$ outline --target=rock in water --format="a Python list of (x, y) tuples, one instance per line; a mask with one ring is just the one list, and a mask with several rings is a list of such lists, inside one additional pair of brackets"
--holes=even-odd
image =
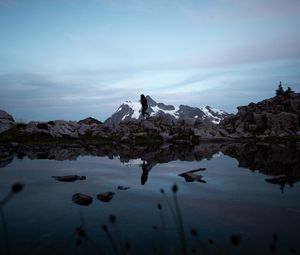
[(194, 174), (195, 172), (202, 171), (206, 170), (206, 168), (198, 168), (200, 169), (191, 170), (178, 175), (179, 176), (183, 177), (183, 179), (184, 177), (186, 182), (192, 182), (196, 181), (199, 182), (206, 183), (206, 181), (202, 180), (203, 175)]
[(115, 194), (114, 192), (104, 192), (106, 193), (102, 193), (98, 195), (97, 194), (97, 199), (104, 202), (108, 202), (112, 199)]
[(94, 199), (90, 196), (85, 194), (79, 193), (77, 193), (72, 196), (72, 201), (77, 204), (87, 206), (91, 204), (93, 200)]
[(68, 175), (64, 176), (53, 176), (51, 177), (57, 180), (57, 181), (66, 182), (73, 182), (77, 180), (85, 180), (86, 178), (86, 176), (71, 175)]
[(130, 189), (130, 187), (120, 186), (118, 186), (118, 190), (126, 190)]

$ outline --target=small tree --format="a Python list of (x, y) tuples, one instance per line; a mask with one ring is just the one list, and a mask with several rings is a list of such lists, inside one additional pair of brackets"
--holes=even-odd
[(276, 96), (284, 95), (285, 93), (282, 86), (281, 81), (280, 82), (279, 86), (278, 84), (278, 89), (276, 91)]
[(296, 93), (290, 88), (292, 87), (288, 87), (286, 91), (285, 90), (285, 95), (290, 95), (288, 94)]

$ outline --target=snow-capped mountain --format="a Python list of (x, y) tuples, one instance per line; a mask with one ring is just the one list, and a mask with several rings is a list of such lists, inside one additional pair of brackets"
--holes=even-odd
[[(186, 105), (180, 105), (179, 107), (171, 105), (166, 105), (162, 103), (158, 103), (153, 100), (150, 96), (147, 96), (148, 105), (149, 107), (147, 111), (151, 116), (166, 115), (173, 118), (177, 119), (192, 118), (204, 120), (208, 120), (218, 125), (220, 121), (231, 115), (227, 113), (227, 112), (207, 106), (199, 108), (195, 107), (191, 107)], [(117, 124), (123, 121), (128, 121), (132, 119), (142, 119), (141, 110), (141, 104), (138, 102), (125, 101), (117, 110), (113, 115), (104, 122), (107, 124)]]

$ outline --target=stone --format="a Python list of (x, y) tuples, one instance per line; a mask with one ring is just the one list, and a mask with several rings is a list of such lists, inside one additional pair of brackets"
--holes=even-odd
[(92, 203), (93, 199), (91, 196), (85, 194), (79, 193), (77, 193), (72, 196), (72, 201), (77, 204), (81, 205), (86, 206), (90, 205)]
[(159, 131), (159, 128), (155, 127), (155, 125), (151, 122), (147, 120), (144, 121), (143, 120), (141, 124), (143, 128), (145, 131)]
[(253, 124), (249, 124), (248, 128), (250, 132), (255, 132), (257, 128), (257, 125)]
[(53, 176), (51, 177), (58, 181), (63, 182), (73, 182), (77, 180), (86, 180), (86, 176), (71, 175), (68, 175), (64, 176)]
[(201, 168), (197, 169), (186, 172), (184, 172), (184, 173), (177, 175), (182, 177), (184, 178), (186, 182), (195, 182), (195, 181), (199, 182), (206, 183), (206, 181), (202, 180), (203, 176), (198, 174), (195, 174), (195, 172), (202, 171), (206, 170), (206, 168)]
[(115, 194), (114, 192), (104, 192), (106, 193), (102, 193), (97, 195), (97, 199), (104, 202), (108, 202), (112, 199)]
[(82, 120), (79, 120), (78, 123), (80, 124), (93, 125), (91, 124), (101, 125), (102, 123), (102, 122), (94, 118), (90, 117), (86, 118)]
[(238, 113), (234, 116), (226, 119), (220, 123), (220, 127), (226, 130), (231, 136), (243, 137), (281, 136), (296, 136), (300, 130), (300, 93), (294, 93), (289, 96), (278, 96), (258, 102), (257, 104), (251, 103), (247, 106), (238, 107)]
[(130, 187), (120, 186), (118, 186), (117, 189), (120, 190), (126, 190), (130, 189)]
[(14, 118), (11, 116), (13, 115), (11, 115), (6, 112), (2, 110), (0, 110), (0, 119), (3, 120), (7, 120), (13, 122), (15, 122)]
[(184, 121), (184, 126), (187, 127), (191, 127), (189, 128), (193, 127), (194, 127), (194, 126), (196, 122), (197, 121), (193, 118), (185, 118)]
[(9, 114), (6, 112), (2, 110), (0, 110), (0, 133), (2, 133), (16, 126), (16, 124), (13, 117)]
[(171, 141), (173, 137), (168, 134), (170, 133), (166, 132), (163, 132), (159, 133), (160, 137), (164, 140), (162, 141)]

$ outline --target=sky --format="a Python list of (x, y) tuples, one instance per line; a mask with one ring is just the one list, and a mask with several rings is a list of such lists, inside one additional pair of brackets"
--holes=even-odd
[(286, 90), (287, 86), (300, 93), (300, 0), (91, 0), (0, 0), (0, 109), (7, 111), (18, 121), (66, 119), (64, 120), (77, 120), (90, 116), (103, 121), (114, 113), (125, 100), (138, 101), (141, 94), (150, 95), (155, 101), (178, 106), (183, 104), (195, 107), (210, 106), (235, 114), (237, 106), (273, 97), (280, 80)]

